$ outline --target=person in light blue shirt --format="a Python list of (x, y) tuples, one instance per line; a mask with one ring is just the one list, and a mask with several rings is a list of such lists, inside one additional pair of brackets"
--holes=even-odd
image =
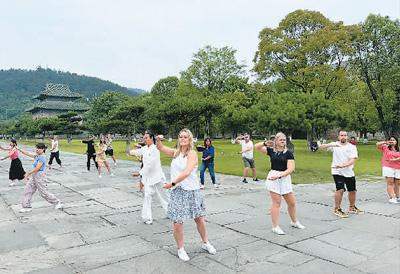
[(45, 154), (46, 146), (42, 143), (38, 143), (36, 146), (36, 153), (34, 154), (16, 147), (21, 153), (33, 159), (34, 163), (33, 165), (34, 169), (24, 174), (27, 181), (24, 191), (24, 195), (22, 205), (20, 212), (23, 213), (29, 212), (32, 210), (31, 206), (31, 202), (33, 195), (37, 190), (43, 199), (44, 198), (46, 201), (55, 206), (55, 209), (62, 209), (63, 205), (59, 199), (53, 194), (48, 191), (46, 182), (47, 182), (45, 173), (46, 165), (46, 159)]

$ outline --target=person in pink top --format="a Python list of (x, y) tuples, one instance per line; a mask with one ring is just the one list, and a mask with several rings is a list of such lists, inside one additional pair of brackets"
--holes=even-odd
[(381, 164), (382, 162), (382, 173), (386, 180), (387, 184), (387, 192), (389, 196), (389, 203), (395, 204), (400, 203), (400, 153), (399, 149), (398, 138), (391, 136), (388, 141), (377, 142), (377, 147), (383, 154)]
[(25, 172), (23, 168), (22, 163), (19, 158), (17, 147), (17, 142), (15, 139), (11, 139), (9, 148), (0, 147), (1, 150), (9, 151), (9, 155), (1, 158), (1, 160), (6, 160), (4, 159), (10, 158), (11, 162), (9, 173), (9, 178), (11, 182), (9, 186), (14, 186), (16, 182), (16, 180), (23, 180), (24, 178)]

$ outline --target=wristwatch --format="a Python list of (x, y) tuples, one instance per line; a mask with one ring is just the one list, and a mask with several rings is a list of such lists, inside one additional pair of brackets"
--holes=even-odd
[(177, 184), (175, 182), (171, 182), (171, 185), (174, 186)]

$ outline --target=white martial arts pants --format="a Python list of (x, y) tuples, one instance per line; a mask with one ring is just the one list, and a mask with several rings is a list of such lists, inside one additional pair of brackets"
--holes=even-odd
[(144, 198), (142, 210), (142, 219), (145, 220), (151, 220), (152, 222), (152, 211), (151, 207), (152, 201), (152, 196), (156, 193), (162, 206), (165, 211), (166, 214), (167, 211), (169, 198), (166, 191), (163, 187), (163, 182), (162, 184), (161, 182), (153, 185), (144, 185)]

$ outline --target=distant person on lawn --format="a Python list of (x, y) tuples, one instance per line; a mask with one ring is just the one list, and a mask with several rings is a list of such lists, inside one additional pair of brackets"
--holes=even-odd
[(235, 139), (235, 144), (240, 144), (242, 148), (240, 152), (242, 156), (243, 164), (244, 162), (243, 178), (242, 182), (244, 183), (248, 183), (247, 179), (246, 178), (248, 175), (248, 171), (250, 167), (252, 171), (253, 182), (254, 181), (259, 181), (256, 176), (256, 171), (253, 153), (254, 147), (253, 143), (250, 138), (250, 135), (247, 133), (244, 134), (239, 136)]

